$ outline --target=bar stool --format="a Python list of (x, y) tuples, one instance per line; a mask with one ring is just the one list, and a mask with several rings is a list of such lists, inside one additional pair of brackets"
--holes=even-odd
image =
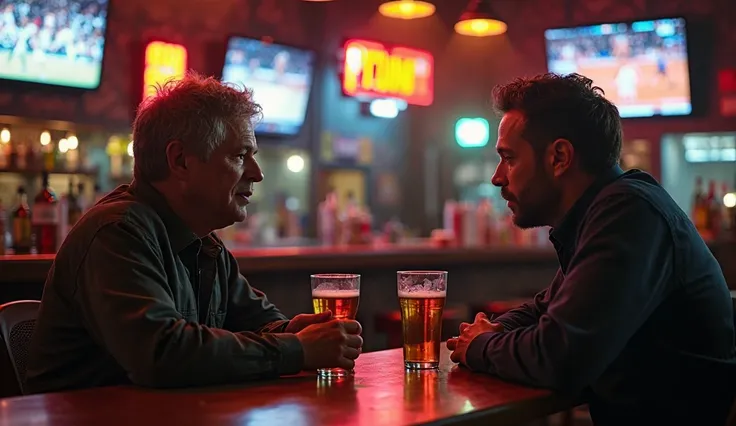
[[(401, 317), (401, 313), (397, 310), (378, 314), (374, 317), (374, 328), (377, 333), (385, 334), (387, 338), (387, 349), (399, 348), (403, 346), (403, 342)], [(441, 339), (445, 342), (448, 338), (458, 335), (460, 324), (469, 320), (469, 312), (467, 306), (463, 305), (453, 305), (444, 307), (442, 319), (442, 328)]]

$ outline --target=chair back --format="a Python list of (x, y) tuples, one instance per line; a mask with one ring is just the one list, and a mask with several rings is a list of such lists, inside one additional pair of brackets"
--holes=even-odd
[[(0, 305), (0, 335), (4, 344), (0, 347), (0, 351), (6, 352), (6, 357), (12, 366), (15, 376), (5, 375), (0, 381), (13, 380), (20, 394), (24, 393), (27, 360), (31, 338), (34, 330), (37, 316), (41, 301), (31, 300), (21, 300)], [(2, 383), (3, 388), (8, 389), (14, 387), (12, 383)]]

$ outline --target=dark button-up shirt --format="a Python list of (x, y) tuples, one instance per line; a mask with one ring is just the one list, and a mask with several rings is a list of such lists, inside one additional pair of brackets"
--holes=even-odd
[(497, 318), (506, 332), (481, 334), (472, 341), (467, 352), (467, 363), (470, 368), (527, 384), (576, 393), (587, 389), (592, 417), (597, 424), (635, 424), (647, 417), (659, 424), (668, 417), (698, 413), (698, 424), (704, 424), (705, 416), (727, 408), (730, 397), (722, 396), (734, 389), (734, 314), (729, 292), (719, 265), (687, 216), (651, 176), (641, 171), (622, 172), (618, 166), (592, 184), (549, 236), (558, 254), (560, 267), (550, 286), (536, 296), (534, 301)]
[(154, 188), (141, 181), (117, 188), (88, 212), (71, 231), (59, 251), (46, 281), (38, 320), (31, 344), (27, 375), (27, 388), (31, 393), (129, 383), (158, 387), (194, 386), (237, 382), (300, 372), (303, 362), (302, 347), (295, 334), (282, 333), (288, 323), (285, 316), (240, 274), (236, 260), (213, 233), (200, 239), (190, 231)]

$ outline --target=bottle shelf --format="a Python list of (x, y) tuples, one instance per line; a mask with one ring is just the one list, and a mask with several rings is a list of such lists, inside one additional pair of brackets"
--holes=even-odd
[[(0, 174), (17, 174), (32, 177), (40, 175), (45, 169), (35, 167), (33, 168), (0, 168)], [(72, 170), (57, 168), (47, 171), (51, 174), (79, 175), (96, 176), (99, 171), (95, 168), (83, 168)]]

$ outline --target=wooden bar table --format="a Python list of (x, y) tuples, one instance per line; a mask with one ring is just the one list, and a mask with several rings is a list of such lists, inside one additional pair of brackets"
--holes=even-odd
[(18, 397), (0, 400), (0, 425), (96, 426), (143, 425), (261, 426), (266, 425), (304, 426), (319, 425), (406, 425), (427, 424), (450, 425), (491, 424), (495, 426), (514, 425), (571, 408), (576, 405), (575, 398), (560, 396), (545, 390), (533, 389), (508, 383), (487, 375), (472, 373), (453, 364), (449, 359), (450, 352), (444, 346), (439, 370), (404, 371), (402, 350), (398, 349), (363, 354), (357, 361), (355, 377), (343, 379), (323, 379), (307, 374), (237, 386), (171, 390), (157, 390), (123, 386)]

